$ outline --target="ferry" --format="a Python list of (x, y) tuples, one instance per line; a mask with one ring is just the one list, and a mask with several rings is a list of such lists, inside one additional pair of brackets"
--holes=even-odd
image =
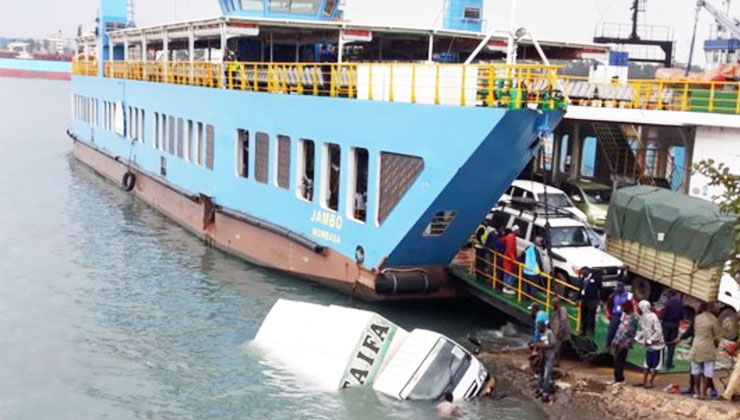
[[(562, 119), (566, 108), (556, 86), (558, 67), (546, 64), (504, 64), (505, 36), (485, 36), (479, 12), (470, 7), (448, 28), (409, 28), (356, 24), (344, 21), (337, 0), (267, 0), (221, 1), (222, 16), (146, 27), (130, 27), (126, 0), (101, 0), (95, 34), (77, 38), (79, 47), (72, 71), (72, 121), (68, 132), (77, 159), (212, 245), (255, 264), (286, 272), (368, 300), (453, 297), (457, 292), (446, 268), (479, 222), (526, 165), (538, 154), (544, 136), (549, 136)], [(537, 42), (521, 41), (519, 54), (537, 58), (537, 51), (564, 56), (605, 46)], [(466, 0), (474, 6), (482, 1)]]

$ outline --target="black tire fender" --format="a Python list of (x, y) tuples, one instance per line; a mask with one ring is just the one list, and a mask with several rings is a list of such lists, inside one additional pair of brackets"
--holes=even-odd
[(136, 182), (136, 176), (133, 172), (129, 171), (128, 171), (123, 175), (122, 180), (122, 185), (125, 191), (129, 192), (133, 190), (135, 186)]

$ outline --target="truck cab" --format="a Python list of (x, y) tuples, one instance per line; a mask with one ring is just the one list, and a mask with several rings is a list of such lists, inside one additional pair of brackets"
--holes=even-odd
[(436, 400), (450, 392), (455, 400), (472, 399), (485, 389), (491, 377), (480, 361), (461, 345), (437, 332), (417, 328), (409, 332), (374, 312), (332, 305), (322, 305), (281, 299), (276, 302), (263, 322), (253, 343), (263, 349), (270, 360), (276, 360), (281, 367), (305, 380), (318, 384), (328, 391), (356, 387), (366, 387), (399, 400)]

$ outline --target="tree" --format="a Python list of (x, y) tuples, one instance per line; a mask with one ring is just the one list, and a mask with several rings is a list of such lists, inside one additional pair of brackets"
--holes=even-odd
[(725, 213), (733, 214), (738, 220), (734, 227), (733, 234), (734, 248), (732, 257), (730, 260), (730, 274), (740, 281), (740, 216), (740, 178), (740, 174), (734, 174), (730, 172), (730, 168), (723, 163), (716, 164), (711, 158), (707, 160), (703, 160), (694, 165), (694, 170), (710, 179), (709, 185), (723, 187), (724, 192), (717, 196), (713, 196), (712, 200), (717, 203), (721, 211)]

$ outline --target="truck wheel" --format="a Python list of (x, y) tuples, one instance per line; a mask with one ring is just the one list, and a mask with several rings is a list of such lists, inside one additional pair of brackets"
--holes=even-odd
[(727, 307), (722, 310), (718, 316), (718, 320), (722, 330), (722, 334), (725, 339), (732, 341), (736, 341), (738, 336), (738, 324), (737, 313), (734, 309)]
[(646, 279), (639, 276), (635, 276), (632, 280), (632, 292), (634, 297), (636, 301), (649, 300), (652, 290), (652, 286), (650, 282)]

